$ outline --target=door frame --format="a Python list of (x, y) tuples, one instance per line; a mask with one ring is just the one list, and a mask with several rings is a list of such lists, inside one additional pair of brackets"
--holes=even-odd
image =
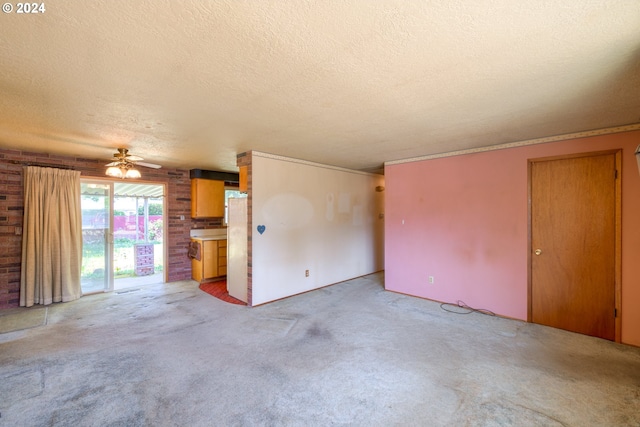
[(527, 304), (528, 307), (527, 322), (532, 323), (532, 248), (532, 167), (533, 163), (584, 157), (593, 157), (601, 155), (615, 154), (615, 160), (616, 175), (615, 184), (615, 229), (614, 266), (615, 270), (614, 285), (614, 309), (616, 310), (615, 325), (615, 342), (621, 343), (621, 252), (622, 248), (621, 241), (621, 208), (622, 150), (619, 149), (600, 151), (588, 152), (538, 158), (528, 159), (527, 164), (528, 183), (527, 210), (528, 215), (527, 224), (528, 231), (527, 250), (528, 299)]

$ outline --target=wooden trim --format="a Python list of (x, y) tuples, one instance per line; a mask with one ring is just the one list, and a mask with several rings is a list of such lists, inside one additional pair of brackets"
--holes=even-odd
[(622, 179), (622, 150), (617, 150), (615, 154), (615, 161), (617, 174), (615, 182), (615, 300), (615, 308), (617, 312), (615, 320), (615, 342), (621, 343), (622, 321), (622, 295), (621, 291), (622, 287), (622, 229), (622, 215), (621, 211), (622, 203), (622, 187), (621, 183)]
[(532, 166), (536, 159), (528, 159), (527, 166), (527, 179), (528, 183), (527, 188), (527, 234), (528, 232), (527, 241), (527, 322), (532, 323), (532, 259), (531, 255), (532, 241)]
[(582, 152), (562, 155), (543, 157), (531, 159), (528, 159), (529, 163), (544, 162), (556, 160), (562, 160), (578, 158), (585, 157), (595, 157), (603, 155), (616, 154), (621, 150), (605, 150), (589, 152)]
[[(163, 186), (162, 212), (163, 230), (164, 235), (164, 230), (168, 230), (169, 218), (169, 208), (168, 187), (167, 183), (163, 182), (157, 182)], [(165, 283), (169, 282), (169, 245), (163, 242), (163, 282)], [(184, 218), (184, 215), (179, 217)], [(182, 218), (180, 221), (184, 221)]]

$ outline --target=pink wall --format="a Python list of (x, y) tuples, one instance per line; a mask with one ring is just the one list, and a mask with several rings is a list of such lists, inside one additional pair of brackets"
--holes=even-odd
[[(527, 320), (527, 255), (528, 247), (527, 214), (527, 159), (613, 149), (623, 149), (622, 183), (622, 342), (640, 347), (640, 310), (637, 306), (640, 299), (640, 222), (640, 177), (634, 154), (635, 148), (640, 142), (640, 130), (609, 135), (578, 139), (387, 166), (385, 170), (385, 286), (389, 290), (446, 302), (461, 300), (473, 307), (492, 310), (499, 315)], [(428, 276), (434, 276), (434, 284), (428, 284)]]

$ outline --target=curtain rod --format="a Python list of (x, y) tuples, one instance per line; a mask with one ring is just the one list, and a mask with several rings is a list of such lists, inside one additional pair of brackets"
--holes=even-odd
[(9, 163), (22, 165), (24, 166), (28, 166), (45, 167), (62, 169), (71, 170), (76, 170), (76, 168), (72, 166), (60, 165), (41, 163), (35, 162), (31, 162), (19, 161), (14, 160)]

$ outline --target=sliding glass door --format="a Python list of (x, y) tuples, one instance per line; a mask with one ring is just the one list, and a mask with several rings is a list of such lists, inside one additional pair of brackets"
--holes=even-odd
[(82, 179), (81, 186), (82, 228), (83, 244), (82, 270), (81, 281), (83, 294), (108, 291), (113, 289), (113, 271), (112, 266), (113, 224), (112, 205), (113, 183), (109, 182), (88, 180)]
[(164, 185), (160, 184), (92, 179), (81, 179), (81, 195), (83, 247), (82, 272), (81, 281), (83, 294), (111, 291), (147, 284), (164, 282), (164, 265), (165, 253), (163, 241), (164, 232)]

